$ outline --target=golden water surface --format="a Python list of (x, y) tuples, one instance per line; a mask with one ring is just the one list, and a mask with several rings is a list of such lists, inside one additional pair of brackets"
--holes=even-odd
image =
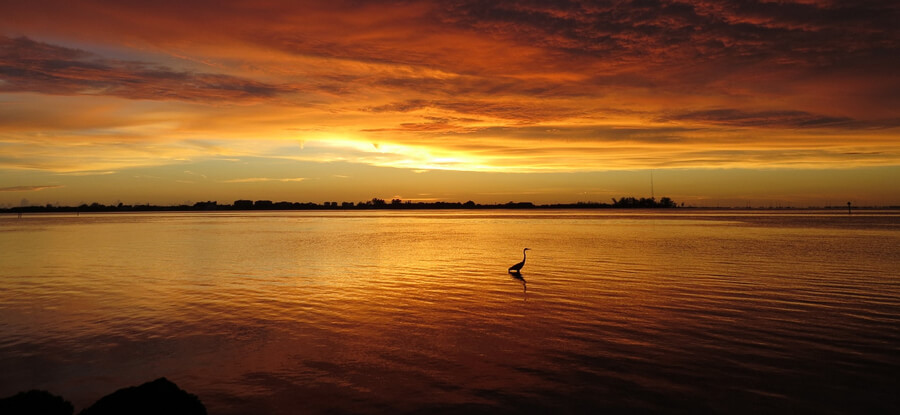
[[(0, 216), (0, 398), (28, 389), (46, 389), (73, 402), (77, 411), (114, 390), (165, 376), (201, 399), (212, 414), (487, 412), (491, 413), (573, 412), (790, 413), (896, 413), (900, 405), (900, 216), (896, 213), (678, 211), (668, 212), (598, 211), (442, 211), (183, 213)], [(506, 272), (530, 248), (520, 280)]]

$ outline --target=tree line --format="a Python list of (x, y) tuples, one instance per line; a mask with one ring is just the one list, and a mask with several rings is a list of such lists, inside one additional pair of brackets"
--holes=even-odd
[(231, 204), (221, 204), (216, 201), (205, 201), (188, 204), (165, 206), (146, 204), (128, 205), (121, 203), (110, 205), (95, 203), (72, 206), (44, 205), (24, 206), (0, 209), (0, 211), (9, 213), (44, 212), (130, 212), (153, 211), (241, 211), (264, 210), (336, 210), (401, 209), (536, 209), (547, 208), (551, 209), (614, 208), (674, 208), (678, 206), (671, 198), (663, 197), (658, 201), (654, 198), (623, 197), (619, 199), (612, 198), (612, 203), (590, 202), (547, 204), (535, 204), (531, 202), (512, 202), (489, 204), (478, 204), (471, 200), (464, 202), (454, 202), (436, 201), (430, 202), (393, 199), (389, 201), (378, 198), (357, 202), (343, 202), (327, 201), (322, 203), (261, 200), (236, 200)]

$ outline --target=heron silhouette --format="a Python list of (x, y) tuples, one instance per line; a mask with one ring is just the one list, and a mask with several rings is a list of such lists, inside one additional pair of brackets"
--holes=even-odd
[(525, 264), (526, 258), (526, 251), (531, 249), (529, 248), (524, 248), (523, 251), (523, 260), (520, 262), (510, 267), (509, 266), (508, 272), (513, 273), (519, 273)]

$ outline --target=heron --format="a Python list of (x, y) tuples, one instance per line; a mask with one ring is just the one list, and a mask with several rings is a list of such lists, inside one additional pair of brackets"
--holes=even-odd
[(511, 273), (515, 272), (516, 273), (520, 272), (520, 271), (525, 264), (526, 258), (526, 251), (531, 249), (529, 248), (524, 248), (523, 251), (523, 261), (520, 262), (510, 267), (509, 267), (508, 271)]

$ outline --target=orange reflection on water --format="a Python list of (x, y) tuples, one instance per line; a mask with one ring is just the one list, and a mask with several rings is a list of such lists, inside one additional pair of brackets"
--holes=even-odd
[[(685, 212), (670, 214), (604, 211), (400, 212), (98, 215), (33, 217), (0, 222), (0, 250), (3, 260), (0, 299), (0, 396), (35, 386), (62, 394), (79, 409), (111, 390), (164, 375), (199, 396), (212, 413), (376, 412), (437, 410), (472, 411), (697, 410), (708, 408), (729, 412), (755, 406), (852, 409), (842, 399), (890, 405), (878, 388), (847, 388), (847, 384), (897, 385), (886, 373), (899, 366), (890, 345), (900, 342), (894, 330), (900, 311), (900, 259), (892, 254), (900, 236), (896, 214), (862, 217)], [(528, 289), (506, 271), (531, 247), (522, 274)]]

